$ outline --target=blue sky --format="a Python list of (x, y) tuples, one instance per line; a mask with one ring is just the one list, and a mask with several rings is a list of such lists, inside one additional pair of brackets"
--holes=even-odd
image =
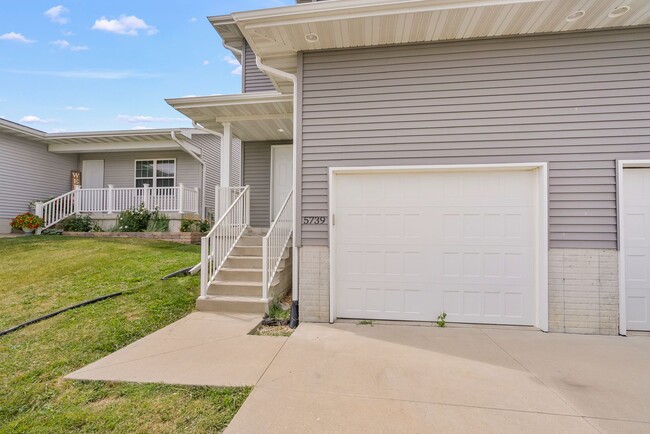
[(161, 1), (141, 0), (94, 0), (30, 1), (4, 0), (0, 13), (0, 117), (49, 132), (118, 129), (157, 128), (189, 126), (189, 122), (165, 103), (164, 98), (199, 95), (240, 93), (241, 77), (236, 73), (237, 65), (205, 17), (233, 12), (294, 4), (294, 0), (170, 0)]

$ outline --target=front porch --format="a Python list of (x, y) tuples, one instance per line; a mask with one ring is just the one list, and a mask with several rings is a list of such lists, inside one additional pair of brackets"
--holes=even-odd
[(143, 208), (149, 211), (159, 211), (165, 213), (174, 222), (178, 221), (178, 226), (182, 218), (193, 216), (199, 217), (200, 191), (198, 187), (188, 188), (181, 184), (176, 187), (153, 187), (146, 184), (139, 188), (115, 188), (112, 184), (105, 188), (83, 188), (79, 187), (65, 194), (46, 202), (35, 202), (35, 214), (42, 218), (45, 222), (44, 228), (49, 228), (73, 215), (88, 214), (94, 219), (102, 222), (102, 228), (108, 230), (114, 223), (119, 213), (123, 211)]

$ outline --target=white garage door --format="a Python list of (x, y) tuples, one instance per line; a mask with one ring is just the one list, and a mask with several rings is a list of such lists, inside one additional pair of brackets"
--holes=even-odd
[(531, 325), (535, 322), (536, 240), (537, 201), (536, 170), (516, 171), (385, 173), (376, 172), (334, 175), (335, 239), (335, 267), (334, 271), (336, 316), (340, 318), (357, 318), (432, 321), (441, 313), (446, 312), (448, 321), (458, 322)]
[(630, 168), (624, 170), (624, 193), (623, 202), (624, 206), (623, 219), (624, 235), (626, 312), (626, 325), (628, 330), (639, 330), (650, 331), (650, 320), (649, 316), (650, 304), (650, 281), (649, 277), (650, 269), (650, 169)]

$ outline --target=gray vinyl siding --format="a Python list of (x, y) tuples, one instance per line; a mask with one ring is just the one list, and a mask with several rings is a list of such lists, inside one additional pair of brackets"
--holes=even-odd
[(172, 159), (176, 159), (176, 185), (183, 183), (185, 187), (192, 188), (196, 187), (201, 188), (201, 167), (200, 163), (188, 154), (182, 151), (147, 151), (145, 152), (115, 152), (83, 154), (79, 154), (79, 167), (82, 167), (82, 160), (104, 160), (104, 187), (106, 188), (110, 184), (117, 188), (131, 188), (135, 186), (135, 160)]
[(243, 71), (243, 93), (254, 92), (273, 91), (275, 89), (270, 79), (262, 72), (257, 67), (255, 54), (246, 43), (244, 48)]
[[(301, 71), (302, 112), (299, 135), (301, 146), (301, 180), (300, 215), (326, 216), (328, 209), (327, 167), (441, 164), (549, 162), (549, 246), (557, 248), (617, 248), (616, 207), (616, 159), (650, 159), (650, 30), (646, 28), (631, 29), (533, 36), (337, 51), (304, 53)], [(328, 226), (302, 226), (297, 236), (299, 245), (328, 245)]]
[(243, 142), (243, 179), (244, 185), (250, 185), (250, 194), (251, 208), (250, 212), (251, 226), (255, 227), (268, 228), (270, 224), (270, 175), (271, 153), (271, 143), (267, 142)]
[[(48, 152), (46, 145), (15, 138), (5, 134), (0, 134), (0, 219), (10, 219), (21, 213), (29, 211), (29, 202), (36, 200), (43, 200), (53, 196), (58, 196), (71, 190), (71, 171), (77, 170), (77, 154), (55, 154)], [(1, 227), (0, 232), (9, 232), (9, 227)]]
[[(201, 158), (205, 165), (206, 175), (205, 184), (205, 204), (206, 212), (213, 213), (215, 208), (215, 189), (220, 181), (220, 145), (221, 141), (220, 137), (210, 134), (201, 134), (199, 135), (194, 135), (192, 139), (187, 141), (201, 149)], [(200, 178), (200, 166), (197, 161), (197, 165), (199, 173)], [(199, 183), (201, 182), (199, 177)]]

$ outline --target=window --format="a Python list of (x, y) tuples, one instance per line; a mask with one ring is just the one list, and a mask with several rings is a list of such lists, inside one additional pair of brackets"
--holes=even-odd
[(135, 187), (143, 187), (146, 183), (151, 187), (175, 187), (175, 165), (176, 161), (173, 159), (167, 159), (165, 160), (136, 160), (135, 171)]

